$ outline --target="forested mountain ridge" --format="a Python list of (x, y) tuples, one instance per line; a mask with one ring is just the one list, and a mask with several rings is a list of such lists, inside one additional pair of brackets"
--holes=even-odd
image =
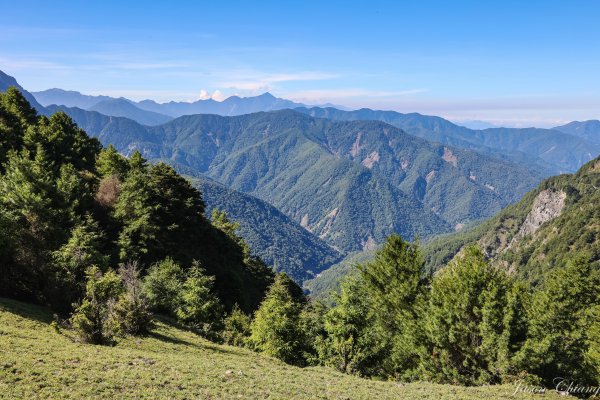
[(252, 252), (261, 258), (266, 264), (272, 266), (276, 272), (285, 272), (297, 281), (301, 282), (314, 276), (340, 259), (341, 255), (316, 236), (312, 234), (271, 205), (257, 198), (241, 192), (236, 191), (205, 177), (198, 176), (190, 179), (201, 192), (206, 203), (206, 214), (210, 215), (214, 209), (224, 211), (231, 220), (239, 224), (238, 234), (250, 245)]
[(63, 108), (83, 127), (106, 143), (113, 143), (126, 154), (138, 148), (150, 159), (168, 159), (175, 163), (190, 167), (230, 187), (256, 196), (274, 205), (291, 218), (342, 251), (370, 248), (392, 232), (397, 231), (408, 237), (429, 236), (493, 214), (534, 186), (542, 178), (523, 167), (472, 152), (432, 143), (407, 134), (385, 123), (373, 121), (336, 122), (311, 117), (289, 110), (230, 117), (211, 115), (184, 116), (158, 127), (129, 126), (130, 122)]
[(596, 120), (589, 120), (587, 121), (574, 121), (569, 123), (565, 125), (555, 127), (552, 129), (556, 130), (580, 137), (586, 140), (591, 143), (600, 144), (600, 121)]
[(382, 111), (367, 109), (344, 111), (333, 108), (313, 108), (297, 108), (296, 110), (316, 117), (329, 118), (335, 120), (381, 120), (402, 129), (410, 134), (452, 146), (470, 149), (524, 165), (547, 176), (565, 172), (573, 172), (586, 162), (600, 154), (600, 145), (593, 141), (587, 142), (586, 138), (557, 129), (521, 128), (490, 128), (482, 130), (475, 130), (460, 126), (442, 118), (414, 113), (404, 114), (393, 111)]
[(549, 270), (564, 264), (567, 258), (574, 254), (585, 254), (596, 267), (600, 266), (600, 177), (600, 156), (583, 166), (577, 173), (551, 177), (541, 183), (536, 189), (525, 195), (521, 201), (507, 207), (497, 215), (479, 226), (461, 233), (442, 236), (425, 246), (426, 264), (430, 270), (436, 270), (446, 263), (466, 245), (476, 243), (481, 247), (494, 264), (511, 271), (534, 282), (538, 282)]

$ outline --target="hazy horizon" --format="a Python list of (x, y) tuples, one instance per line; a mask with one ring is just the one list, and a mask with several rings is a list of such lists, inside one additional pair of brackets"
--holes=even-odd
[(275, 96), (307, 104), (338, 104), (352, 109), (367, 108), (437, 115), (455, 121), (482, 121), (496, 125), (553, 127), (573, 120), (600, 119), (600, 78), (594, 71), (600, 70), (600, 54), (592, 51), (600, 38), (593, 19), (600, 10), (600, 4), (589, 2), (505, 2), (498, 4), (430, 1), (415, 3), (371, 2), (367, 5), (332, 1), (314, 8), (310, 2), (292, 5), (269, 2), (251, 3), (233, 2), (225, 14), (217, 4), (187, 4), (184, 12), (173, 4), (119, 3), (112, 1), (95, 4), (64, 4), (60, 1), (52, 4), (11, 3), (0, 31), (0, 69), (13, 76), (30, 92), (56, 87), (86, 94), (129, 98), (133, 100), (188, 101), (211, 98), (221, 100), (232, 95), (254, 96), (267, 91)]

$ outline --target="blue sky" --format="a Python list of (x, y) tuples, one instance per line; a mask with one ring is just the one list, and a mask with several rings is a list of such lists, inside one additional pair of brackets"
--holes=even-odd
[(133, 99), (178, 100), (190, 101), (211, 96), (219, 100), (232, 94), (253, 95), (268, 91), (277, 96), (313, 104), (331, 102), (355, 108), (366, 107), (440, 115), (455, 120), (484, 120), (511, 126), (552, 126), (569, 120), (600, 119), (600, 1), (308, 1), (203, 1), (70, 1), (0, 1), (2, 20), (0, 27), (0, 69), (13, 76), (30, 92), (55, 87), (87, 93), (129, 97)]

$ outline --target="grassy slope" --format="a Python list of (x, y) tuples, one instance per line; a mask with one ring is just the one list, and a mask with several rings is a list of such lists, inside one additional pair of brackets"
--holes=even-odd
[[(297, 368), (243, 349), (212, 344), (190, 333), (162, 323), (158, 324), (148, 337), (123, 339), (114, 347), (87, 345), (73, 342), (70, 332), (57, 333), (50, 326), (51, 314), (43, 308), (0, 298), (0, 398), (260, 398), (283, 399), (323, 398), (332, 399), (510, 399), (513, 391), (511, 386), (468, 388), (420, 383), (401, 385), (390, 382), (371, 381), (341, 374), (325, 368)], [(532, 396), (520, 394), (516, 398), (525, 399), (558, 398), (558, 395)]]

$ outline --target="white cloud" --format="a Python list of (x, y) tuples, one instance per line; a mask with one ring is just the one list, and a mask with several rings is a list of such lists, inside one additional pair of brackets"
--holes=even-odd
[(203, 89), (199, 91), (201, 92), (200, 93), (199, 98), (201, 100), (206, 100), (211, 98), (211, 96), (209, 92)]
[(211, 97), (212, 99), (217, 101), (221, 101), (225, 100), (228, 96), (224, 95), (221, 91), (217, 90), (216, 90), (212, 93)]

